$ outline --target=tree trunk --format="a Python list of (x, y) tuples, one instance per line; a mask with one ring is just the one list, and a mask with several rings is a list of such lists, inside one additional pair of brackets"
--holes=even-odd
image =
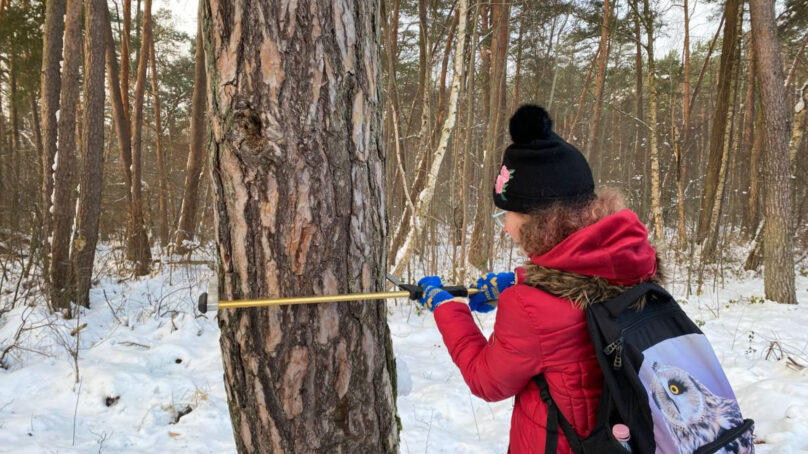
[(677, 234), (679, 246), (682, 249), (686, 248), (687, 240), (685, 210), (685, 197), (684, 192), (685, 180), (687, 173), (685, 150), (687, 150), (686, 144), (689, 139), (690, 119), (690, 59), (689, 24), (690, 16), (688, 0), (684, 0), (683, 8), (684, 16), (684, 34), (683, 53), (684, 73), (682, 103), (682, 112), (683, 116), (682, 123), (682, 127), (678, 139), (674, 143), (676, 151), (677, 213)]
[(161, 247), (166, 247), (169, 241), (168, 220), (167, 169), (167, 165), (162, 144), (161, 106), (158, 87), (154, 38), (153, 33), (150, 37), (149, 47), (150, 57), (151, 87), (154, 113), (155, 135), (155, 151), (158, 170), (158, 208), (159, 214), (158, 229)]
[(70, 245), (75, 208), (74, 180), (76, 152), (76, 111), (80, 88), (79, 77), (79, 64), (83, 54), (81, 32), (82, 0), (68, 0), (65, 21), (64, 59), (60, 107), (60, 114), (58, 120), (58, 158), (56, 164), (53, 186), (53, 192), (50, 198), (53, 204), (52, 222), (53, 223), (50, 272), (51, 288), (51, 301), (54, 308), (69, 310), (72, 296)]
[(195, 225), (194, 221), (198, 204), (198, 191), (204, 159), (204, 150), (206, 131), (205, 123), (206, 111), (206, 99), (207, 83), (204, 46), (202, 39), (202, 0), (200, 0), (195, 55), (194, 89), (193, 93), (191, 116), (190, 147), (186, 168), (186, 174), (183, 197), (175, 242), (175, 252), (184, 254), (187, 250), (185, 242), (194, 238), (195, 230)]
[(766, 182), (764, 193), (764, 213), (765, 223), (763, 252), (764, 256), (764, 286), (766, 298), (781, 303), (797, 303), (795, 288), (795, 278), (793, 250), (792, 197), (792, 183), (788, 150), (788, 119), (785, 103), (784, 77), (779, 44), (776, 33), (774, 0), (750, 0), (750, 11), (753, 40), (755, 49), (757, 79), (759, 83), (764, 122), (762, 132), (765, 137), (766, 153), (763, 165)]
[(502, 89), (506, 71), (506, 57), (508, 46), (508, 29), (510, 14), (510, 3), (491, 4), (493, 29), (492, 46), (492, 61), (489, 82), (489, 107), (487, 137), (487, 141), (483, 165), (483, 173), (479, 185), (478, 197), (473, 229), (470, 243), (469, 262), (479, 269), (488, 269), (491, 258), (491, 250), (493, 243), (493, 221), (491, 217), (491, 208), (492, 202), (490, 190), (498, 170), (499, 159), (502, 153), (497, 147), (504, 115), (504, 94)]
[[(598, 50), (599, 54), (594, 94), (595, 100), (595, 104), (591, 120), (591, 126), (589, 140), (587, 146), (587, 158), (590, 163), (596, 163), (600, 161), (596, 154), (600, 154), (599, 147), (600, 122), (603, 102), (603, 92), (605, 84), (605, 75), (608, 58), (609, 24), (611, 13), (611, 8), (609, 0), (603, 0), (603, 17), (602, 21), (600, 41)], [(600, 171), (599, 166), (595, 167), (595, 181), (599, 183)]]
[(648, 72), (647, 79), (649, 98), (649, 124), (651, 167), (651, 189), (652, 193), (651, 200), (655, 233), (655, 237), (659, 244), (663, 243), (664, 236), (661, 206), (661, 197), (660, 174), (658, 142), (658, 114), (657, 101), (658, 95), (656, 89), (654, 52), (654, 24), (648, 0), (643, 0), (645, 25), (647, 36)]
[(413, 226), (408, 233), (401, 248), (397, 253), (392, 271), (392, 275), (399, 275), (404, 269), (408, 261), (416, 237), (422, 229), (423, 216), (430, 208), (438, 179), (438, 175), (448, 143), (450, 137), (454, 129), (456, 118), (458, 93), (460, 89), (460, 82), (464, 70), (463, 66), (466, 22), (466, 17), (468, 6), (467, 0), (460, 0), (457, 12), (459, 19), (457, 45), (455, 51), (454, 71), (448, 105), (448, 111), (446, 120), (443, 124), (440, 137), (428, 175), (428, 183), (422, 191), (418, 194), (417, 199), (414, 203)]
[[(755, 66), (754, 47), (750, 44), (748, 53), (747, 78), (747, 89), (744, 103), (743, 128), (741, 144), (741, 149), (745, 156), (749, 156), (750, 165), (746, 170), (745, 175), (751, 183), (752, 178), (751, 171), (753, 159), (756, 159), (752, 152), (753, 144), (753, 127), (757, 110), (755, 107), (756, 97), (754, 67)], [(749, 208), (752, 205), (748, 202), (751, 195), (751, 188), (746, 194), (747, 205), (744, 210), (743, 219), (743, 231), (747, 239), (752, 239), (759, 221), (751, 219), (752, 213)]]
[(144, 275), (148, 273), (150, 268), (151, 256), (147, 231), (143, 214), (142, 179), (142, 144), (143, 106), (145, 91), (146, 70), (149, 58), (149, 44), (151, 37), (151, 0), (146, 0), (144, 4), (144, 10), (142, 22), (142, 35), (134, 96), (134, 104), (131, 127), (132, 134), (131, 189), (132, 204), (130, 218), (130, 236), (131, 242), (127, 258), (133, 262), (135, 275)]
[(717, 91), (717, 101), (713, 118), (713, 125), (710, 140), (710, 149), (705, 178), (705, 183), (699, 216), (699, 221), (696, 239), (699, 243), (704, 242), (708, 235), (715, 235), (710, 229), (714, 205), (721, 202), (716, 199), (719, 182), (719, 174), (722, 168), (722, 157), (724, 156), (725, 130), (731, 126), (727, 114), (732, 98), (731, 88), (735, 75), (735, 65), (738, 64), (737, 51), (739, 35), (738, 30), (738, 24), (741, 19), (743, 0), (727, 0), (724, 13), (725, 21)]
[[(56, 114), (59, 108), (59, 101), (61, 85), (61, 76), (60, 72), (64, 29), (64, 17), (66, 9), (66, 0), (52, 0), (45, 2), (46, 14), (44, 27), (40, 94), (42, 99), (40, 104), (44, 151), (41, 157), (42, 175), (43, 238), (48, 238), (51, 233), (51, 196), (53, 192), (53, 164), (57, 146), (57, 134), (58, 128)], [(43, 253), (44, 261), (43, 265), (44, 269), (49, 269), (50, 245), (46, 241)]]
[(104, 140), (104, 110), (105, 92), (104, 87), (105, 19), (108, 12), (105, 0), (85, 0), (85, 55), (84, 68), (82, 156), (80, 178), (80, 190), (76, 216), (76, 225), (72, 245), (71, 256), (74, 262), (74, 276), (76, 276), (76, 299), (78, 304), (88, 306), (95, 251), (98, 238), (98, 228), (101, 204)]
[(131, 208), (132, 204), (131, 195), (131, 131), (121, 93), (121, 77), (118, 71), (117, 58), (115, 52), (110, 18), (108, 9), (104, 15), (105, 39), (105, 59), (107, 71), (107, 82), (110, 93), (110, 100), (113, 123), (118, 139), (121, 169), (125, 179), (128, 214), (131, 215)]
[(123, 108), (124, 117), (127, 122), (131, 122), (131, 114), (129, 96), (130, 61), (131, 17), (131, 0), (122, 0), (123, 18), (123, 33), (120, 38), (121, 44), (121, 60), (120, 83), (120, 90)]
[[(215, 198), (221, 287), (224, 299), (375, 291), (384, 287), (385, 232), (383, 152), (379, 148), (381, 103), (378, 94), (378, 6), (376, 1), (311, 3), (294, 8), (275, 0), (255, 4), (245, 0), (222, 2), (206, 0), (204, 10), (204, 38), (210, 64), (211, 142), (210, 149)], [(395, 366), (384, 302), (371, 301), (228, 311), (220, 312), (221, 343), (231, 420), (239, 452), (397, 452), (398, 446), (395, 407)]]

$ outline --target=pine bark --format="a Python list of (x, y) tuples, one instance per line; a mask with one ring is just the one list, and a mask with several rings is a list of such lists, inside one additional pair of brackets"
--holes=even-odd
[(174, 242), (175, 252), (184, 254), (188, 250), (185, 242), (193, 239), (195, 232), (195, 220), (198, 204), (198, 191), (204, 160), (204, 149), (206, 133), (205, 121), (206, 113), (207, 72), (206, 68), (202, 29), (202, 0), (200, 0), (195, 54), (194, 87), (191, 114), (189, 155), (186, 165), (186, 174), (182, 201), (176, 236)]
[(763, 251), (764, 257), (764, 288), (766, 298), (781, 303), (797, 303), (795, 288), (795, 277), (793, 249), (792, 196), (792, 181), (788, 150), (788, 117), (784, 102), (785, 94), (783, 69), (775, 19), (774, 0), (749, 0), (753, 41), (755, 49), (757, 79), (759, 83), (764, 122), (763, 132), (766, 153), (763, 163), (764, 176), (766, 183), (764, 187), (764, 214), (765, 222)]
[(151, 254), (143, 210), (142, 181), (142, 155), (143, 106), (145, 93), (146, 73), (149, 57), (149, 43), (151, 39), (151, 0), (145, 0), (142, 24), (142, 35), (134, 94), (134, 102), (131, 125), (132, 136), (131, 161), (131, 197), (132, 201), (130, 219), (128, 258), (133, 262), (135, 275), (146, 275), (150, 270)]
[[(228, 2), (205, 0), (204, 38), (210, 64), (211, 140), (209, 144), (215, 199), (221, 294), (227, 299), (373, 291), (383, 288), (385, 263), (384, 160), (380, 147), (381, 103), (378, 94), (379, 15), (377, 1), (302, 2), (293, 6), (276, 1), (257, 3), (247, 0)], [(395, 366), (384, 302), (370, 301), (227, 311), (220, 313), (221, 343), (231, 420), (239, 452), (397, 452), (398, 446), (395, 407)]]
[(85, 35), (83, 109), (83, 131), (81, 153), (80, 191), (76, 215), (76, 226), (73, 238), (71, 255), (74, 265), (73, 273), (76, 277), (76, 302), (88, 307), (95, 252), (98, 237), (98, 229), (101, 205), (104, 141), (104, 111), (105, 93), (104, 86), (105, 20), (107, 13), (107, 5), (105, 0), (85, 0)]
[(60, 113), (58, 121), (58, 159), (55, 170), (52, 194), (50, 198), (52, 202), (52, 221), (53, 225), (50, 269), (51, 291), (51, 301), (54, 308), (69, 309), (71, 296), (71, 269), (70, 248), (71, 232), (75, 211), (74, 179), (76, 154), (76, 112), (80, 88), (79, 77), (79, 64), (82, 57), (81, 20), (82, 0), (68, 0), (66, 11), (63, 72), (62, 76), (64, 83), (61, 90)]
[[(47, 239), (51, 232), (51, 196), (53, 192), (53, 164), (57, 146), (58, 125), (56, 115), (59, 107), (61, 84), (61, 63), (64, 27), (64, 17), (66, 9), (66, 0), (50, 0), (45, 3), (46, 14), (44, 27), (43, 42), (40, 102), (44, 152), (41, 158), (42, 170), (43, 237)], [(46, 242), (43, 254), (46, 263), (42, 263), (45, 269), (49, 269), (49, 243)]]

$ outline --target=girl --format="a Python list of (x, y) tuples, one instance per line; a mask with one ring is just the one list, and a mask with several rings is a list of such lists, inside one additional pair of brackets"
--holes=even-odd
[[(493, 198), (496, 206), (505, 211), (504, 230), (529, 257), (529, 261), (512, 273), (489, 274), (478, 280), (477, 285), (481, 292), (471, 298), (468, 304), (441, 289), (442, 283), (438, 276), (425, 277), (419, 283), (424, 291), (420, 303), (432, 310), (445, 344), (473, 394), (488, 401), (498, 401), (516, 395), (510, 431), (510, 453), (536, 453), (545, 451), (547, 408), (532, 377), (544, 373), (553, 399), (579, 436), (586, 437), (594, 426), (603, 379), (588, 332), (583, 308), (618, 295), (635, 284), (659, 279), (658, 259), (647, 239), (647, 230), (634, 212), (626, 209), (620, 195), (612, 190), (595, 193), (591, 171), (583, 155), (553, 132), (551, 119), (543, 108), (526, 104), (519, 108), (509, 122), (513, 143), (505, 151), (501, 170), (494, 185)], [(493, 334), (486, 340), (472, 318), (471, 310), (483, 312), (493, 309), (493, 302), (498, 309)], [(559, 429), (558, 452), (568, 454), (572, 450)]]

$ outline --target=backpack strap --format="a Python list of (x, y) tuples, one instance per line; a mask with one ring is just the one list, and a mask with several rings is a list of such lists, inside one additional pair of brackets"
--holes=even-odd
[(664, 289), (658, 285), (650, 282), (642, 282), (624, 292), (618, 296), (602, 303), (613, 318), (618, 315), (646, 294), (651, 293), (662, 299), (669, 299), (673, 297)]
[(574, 430), (569, 422), (556, 405), (549, 391), (549, 386), (543, 373), (532, 378), (539, 388), (541, 399), (546, 403), (548, 414), (546, 426), (546, 435), (545, 454), (552, 454), (557, 452), (558, 440), (558, 426), (560, 425), (563, 432), (574, 454), (583, 454), (583, 450), (580, 438)]

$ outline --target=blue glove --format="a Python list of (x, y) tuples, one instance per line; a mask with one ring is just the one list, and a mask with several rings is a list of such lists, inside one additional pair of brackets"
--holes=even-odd
[(442, 282), (440, 277), (436, 276), (427, 276), (418, 281), (418, 286), (422, 288), (422, 293), (419, 302), (422, 306), (432, 311), (442, 302), (454, 298), (450, 293), (442, 289)]
[(469, 298), (469, 306), (472, 311), (484, 313), (493, 310), (501, 292), (515, 284), (515, 275), (513, 272), (497, 273), (489, 273), (485, 276), (478, 279), (475, 287), (481, 291)]

